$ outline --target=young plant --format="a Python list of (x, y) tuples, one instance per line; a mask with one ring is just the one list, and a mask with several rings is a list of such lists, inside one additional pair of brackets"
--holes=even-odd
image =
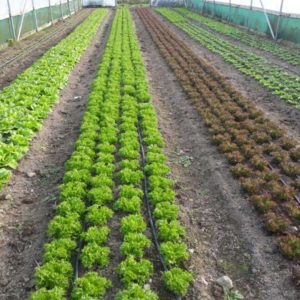
[(76, 279), (74, 283), (74, 288), (71, 296), (72, 300), (93, 299), (99, 299), (104, 296), (107, 290), (108, 289), (112, 287), (112, 285), (111, 281), (106, 279), (106, 278), (100, 276), (95, 272), (87, 272), (83, 277), (79, 278)]
[(190, 283), (194, 280), (192, 274), (179, 268), (173, 268), (163, 274), (163, 279), (165, 284), (168, 289), (176, 295), (184, 296), (187, 294)]

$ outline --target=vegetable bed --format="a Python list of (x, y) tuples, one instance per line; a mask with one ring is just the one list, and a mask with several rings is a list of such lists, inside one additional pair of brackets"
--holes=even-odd
[(155, 10), (166, 19), (173, 24), (184, 31), (188, 35), (197, 42), (214, 53), (220, 55), (224, 60), (232, 65), (242, 73), (256, 80), (261, 85), (269, 90), (274, 94), (284, 101), (293, 106), (298, 110), (300, 110), (300, 77), (286, 71), (283, 71), (281, 68), (270, 65), (265, 59), (242, 49), (216, 36), (212, 33), (198, 26), (193, 24), (185, 17), (173, 10), (165, 8), (159, 8)]
[[(122, 259), (115, 271), (118, 275), (123, 288), (113, 296), (116, 300), (129, 299), (159, 299), (150, 283), (154, 269), (153, 263), (148, 259), (146, 253), (152, 242), (145, 234), (148, 220), (144, 214), (146, 202), (150, 206), (150, 215), (154, 218), (159, 244), (158, 249), (165, 267), (161, 278), (168, 290), (177, 295), (185, 295), (193, 276), (183, 268), (183, 263), (190, 257), (184, 242), (185, 231), (178, 221), (179, 208), (174, 204), (175, 196), (172, 182), (168, 177), (170, 171), (166, 164), (166, 157), (163, 153), (163, 140), (157, 128), (157, 121), (148, 91), (144, 68), (128, 9), (117, 9), (110, 35), (88, 102), (88, 106), (81, 127), (81, 133), (72, 156), (66, 164), (66, 171), (60, 191), (60, 202), (56, 210), (56, 215), (48, 226), (49, 243), (45, 245), (43, 263), (36, 271), (36, 290), (30, 299), (99, 299), (109, 292), (112, 286), (111, 280), (102, 274), (111, 262), (111, 254), (108, 246), (110, 238), (110, 224), (120, 218), (119, 230), (123, 238), (119, 251)], [(149, 284), (150, 288), (144, 289), (145, 284)]]
[(95, 35), (108, 12), (106, 9), (99, 9), (94, 12), (72, 33), (57, 45), (51, 49), (40, 59), (33, 65), (24, 72), (9, 86), (3, 89), (0, 93), (0, 168), (0, 190), (9, 180), (12, 170), (17, 168), (18, 162), (27, 152), (31, 141), (41, 126), (43, 121), (51, 110), (54, 104), (58, 101), (60, 90), (67, 84), (68, 76)]
[(149, 9), (137, 9), (138, 14), (167, 63), (172, 69), (184, 90), (195, 106), (211, 134), (211, 140), (225, 156), (229, 163), (232, 173), (240, 182), (242, 188), (262, 215), (265, 222), (265, 226), (268, 231), (277, 235), (281, 251), (287, 258), (294, 259), (295, 263), (299, 260), (300, 238), (298, 233), (294, 231), (300, 223), (299, 196), (300, 189), (299, 182), (300, 167), (299, 160), (299, 149), (296, 141), (288, 137), (286, 133), (265, 117), (263, 113), (255, 108), (251, 102), (236, 91), (210, 66), (192, 52), (186, 44), (178, 39)]

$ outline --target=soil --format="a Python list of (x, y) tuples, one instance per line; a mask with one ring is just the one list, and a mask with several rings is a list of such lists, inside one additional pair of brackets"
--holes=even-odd
[(82, 23), (93, 10), (94, 9), (84, 9), (66, 19), (58, 22), (53, 25), (18, 42), (0, 51), (0, 66), (7, 62), (5, 66), (1, 67), (0, 74), (0, 89), (10, 84), (17, 76), (19, 74), (25, 70), (30, 66), (48, 50), (57, 44), (68, 35), (81, 23)]
[(61, 183), (64, 171), (64, 164), (74, 150), (74, 143), (78, 137), (81, 123), (92, 81), (96, 75), (99, 62), (109, 34), (113, 14), (111, 13), (106, 18), (93, 41), (81, 58), (69, 77), (68, 85), (61, 91), (60, 100), (44, 122), (43, 127), (32, 142), (29, 153), (20, 161), (18, 169), (14, 173), (9, 184), (1, 194), (0, 211), (1, 222), (0, 227), (1, 238), (0, 249), (0, 299), (7, 300), (27, 299), (34, 286), (34, 270), (41, 262), (44, 243), (48, 240), (46, 235), (48, 222), (52, 218), (58, 198), (58, 188)]
[[(168, 156), (172, 174), (176, 182), (177, 201), (181, 208), (181, 220), (187, 231), (187, 241), (191, 257), (188, 267), (195, 275), (195, 282), (185, 299), (223, 299), (215, 282), (221, 275), (228, 275), (233, 281), (235, 287), (244, 295), (245, 299), (299, 299), (300, 292), (295, 286), (291, 279), (291, 263), (278, 254), (276, 238), (267, 235), (263, 228), (262, 221), (247, 198), (242, 192), (238, 183), (229, 172), (229, 166), (223, 157), (209, 141), (209, 134), (194, 107), (183, 92), (177, 80), (165, 62), (136, 13), (133, 13), (139, 41), (147, 71), (150, 90), (159, 122), (159, 127), (165, 141), (165, 151)], [(204, 57), (224, 73), (236, 87), (243, 86), (242, 93), (247, 94), (265, 99), (266, 92), (255, 87), (254, 91), (242, 82), (242, 76), (227, 66), (220, 59), (194, 43), (181, 32), (180, 35), (198, 55)], [(188, 157), (192, 160), (190, 166), (186, 167), (182, 165), (181, 160)], [(293, 119), (292, 124), (284, 125), (288, 129), (295, 130), (298, 123)], [(288, 116), (288, 107), (276, 116), (283, 118)], [(274, 96), (269, 96), (270, 102), (279, 109)], [(264, 101), (264, 109), (269, 109)]]
[(155, 15), (175, 34), (180, 37), (180, 39), (188, 44), (191, 50), (198, 55), (205, 59), (207, 63), (209, 63), (223, 76), (243, 95), (249, 99), (260, 109), (264, 112), (266, 116), (289, 134), (299, 141), (300, 141), (300, 112), (290, 105), (281, 100), (281, 99), (262, 87), (254, 80), (244, 75), (227, 63), (219, 56), (211, 52), (193, 40), (186, 34), (183, 31), (171, 24), (158, 14)]

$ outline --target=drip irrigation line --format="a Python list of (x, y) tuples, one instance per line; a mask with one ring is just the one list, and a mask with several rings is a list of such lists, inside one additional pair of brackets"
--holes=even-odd
[[(160, 247), (157, 234), (157, 229), (154, 223), (151, 209), (148, 197), (148, 182), (147, 177), (145, 171), (146, 160), (145, 157), (145, 151), (143, 146), (141, 133), (140, 128), (138, 125), (138, 135), (139, 139), (141, 156), (142, 160), (142, 165), (144, 177), (143, 182), (143, 190), (144, 194), (143, 199), (146, 204), (148, 216), (149, 221), (152, 233), (154, 244), (158, 253), (159, 259), (164, 270), (165, 273), (169, 270), (162, 256), (160, 251)], [(181, 300), (181, 296), (177, 295), (174, 295), (176, 300)]]

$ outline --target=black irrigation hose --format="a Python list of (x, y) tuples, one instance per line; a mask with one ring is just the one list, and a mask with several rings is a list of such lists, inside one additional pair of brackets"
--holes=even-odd
[[(154, 223), (151, 209), (148, 197), (148, 182), (147, 177), (145, 171), (145, 167), (146, 163), (144, 147), (143, 146), (141, 133), (139, 125), (138, 127), (138, 134), (140, 146), (141, 158), (143, 172), (144, 176), (143, 183), (143, 190), (144, 194), (143, 199), (146, 204), (148, 216), (149, 221), (152, 233), (153, 239), (154, 244), (158, 253), (159, 258), (165, 273), (169, 270), (162, 256), (160, 251), (160, 247), (157, 234), (157, 229)], [(181, 296), (177, 295), (174, 295), (176, 300), (182, 300)]]

